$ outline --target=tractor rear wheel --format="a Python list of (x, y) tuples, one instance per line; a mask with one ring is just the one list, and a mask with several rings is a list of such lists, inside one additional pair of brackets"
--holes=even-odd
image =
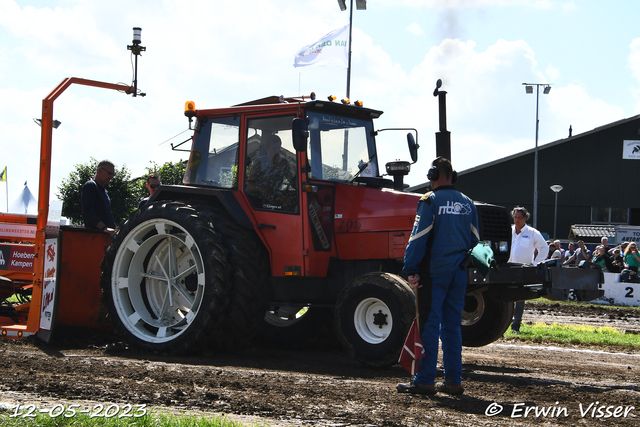
[(106, 252), (102, 267), (103, 271), (101, 281), (104, 301), (117, 331), (125, 341), (146, 351), (181, 353), (191, 353), (204, 347), (216, 329), (223, 323), (228, 312), (230, 287), (229, 268), (220, 232), (191, 207), (179, 202), (156, 202), (134, 213), (121, 227)]
[(339, 339), (347, 352), (359, 362), (369, 367), (386, 367), (397, 363), (405, 339), (415, 315), (415, 296), (407, 282), (397, 275), (386, 273), (369, 273), (353, 279), (343, 290), (339, 296), (335, 311), (336, 326)]
[(221, 351), (237, 347), (247, 343), (262, 321), (267, 305), (267, 297), (270, 287), (270, 265), (269, 254), (255, 232), (241, 226), (231, 219), (227, 213), (210, 205), (203, 205), (193, 204), (194, 208), (210, 222), (220, 232), (230, 268), (228, 279), (231, 285), (229, 296), (229, 310), (221, 327), (212, 332), (211, 343), (215, 350)]
[(474, 292), (465, 296), (465, 304), (462, 314), (461, 332), (462, 336), (462, 345), (470, 347), (478, 347), (487, 345), (501, 338), (509, 326), (512, 320), (514, 311), (514, 306), (513, 302), (502, 302), (494, 298), (488, 297), (486, 293), (478, 292)]

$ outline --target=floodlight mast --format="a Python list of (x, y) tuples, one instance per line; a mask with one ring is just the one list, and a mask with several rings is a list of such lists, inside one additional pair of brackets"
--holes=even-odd
[[(350, 100), (350, 87), (351, 65), (351, 61), (352, 51), (351, 47), (352, 39), (352, 33), (353, 11), (353, 0), (350, 0), (350, 5), (349, 32), (348, 61), (347, 74), (347, 78), (346, 97)], [(356, 6), (358, 10), (366, 10), (366, 0), (356, 0)], [(345, 11), (347, 7), (345, 0), (337, 0), (341, 11)]]
[(526, 94), (533, 94), (533, 86), (536, 86), (536, 120), (535, 143), (534, 166), (534, 190), (533, 213), (533, 227), (537, 229), (538, 209), (538, 168), (539, 170), (538, 162), (538, 140), (539, 120), (538, 116), (539, 106), (539, 90), (540, 86), (544, 86), (543, 94), (549, 94), (551, 88), (551, 84), (523, 83), (521, 84), (525, 86)]

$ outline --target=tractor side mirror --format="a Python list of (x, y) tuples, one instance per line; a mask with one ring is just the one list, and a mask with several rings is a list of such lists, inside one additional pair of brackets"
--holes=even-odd
[(416, 142), (412, 133), (408, 133), (407, 136), (407, 140), (412, 163), (416, 163), (418, 158), (418, 150), (419, 146)]
[(301, 118), (294, 118), (292, 124), (292, 135), (293, 145), (296, 151), (301, 152), (305, 152), (307, 148), (307, 143), (309, 135), (308, 126), (306, 120)]

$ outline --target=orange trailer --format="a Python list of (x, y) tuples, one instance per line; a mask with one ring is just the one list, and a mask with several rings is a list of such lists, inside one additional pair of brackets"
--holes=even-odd
[(136, 94), (137, 88), (133, 86), (101, 82), (73, 77), (65, 79), (43, 100), (38, 202), (38, 216), (0, 213), (0, 292), (4, 300), (10, 298), (11, 302), (0, 305), (0, 336), (19, 338), (36, 334), (45, 341), (49, 341), (55, 324), (101, 328), (107, 327), (100, 300), (100, 263), (111, 240), (109, 233), (77, 227), (60, 226), (58, 222), (50, 221), (49, 202), (54, 101), (72, 84), (76, 84), (120, 91), (126, 94)]

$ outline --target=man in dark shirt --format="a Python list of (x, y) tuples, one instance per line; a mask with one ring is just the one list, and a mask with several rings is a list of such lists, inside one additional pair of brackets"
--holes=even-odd
[(161, 185), (161, 181), (159, 175), (154, 173), (148, 175), (146, 184), (146, 188), (148, 189), (150, 195), (147, 197), (141, 200), (137, 208), (140, 209), (148, 202), (150, 198), (155, 192), (159, 187)]
[(115, 170), (114, 164), (108, 160), (103, 160), (98, 165), (94, 178), (86, 182), (83, 186), (81, 192), (81, 203), (83, 219), (86, 227), (105, 231), (111, 234), (115, 234), (115, 221), (111, 212), (110, 205), (110, 199), (105, 188), (114, 176)]

